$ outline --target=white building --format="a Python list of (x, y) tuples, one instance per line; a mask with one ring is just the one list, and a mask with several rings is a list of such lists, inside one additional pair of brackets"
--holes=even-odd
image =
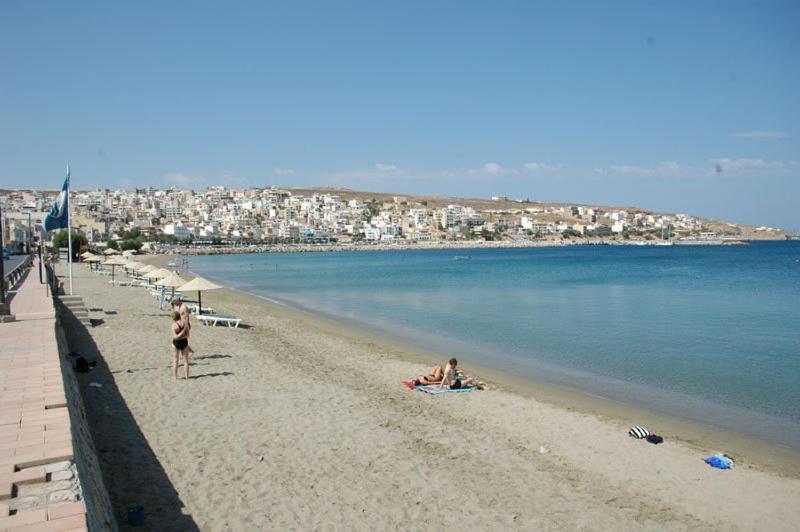
[(174, 224), (165, 224), (163, 230), (164, 234), (176, 236), (175, 237), (180, 240), (184, 240), (190, 238), (191, 234), (189, 230), (186, 226), (179, 222)]

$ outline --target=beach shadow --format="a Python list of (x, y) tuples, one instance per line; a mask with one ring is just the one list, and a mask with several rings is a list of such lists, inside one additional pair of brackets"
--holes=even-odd
[(133, 373), (135, 373), (143, 371), (155, 371), (153, 370), (163, 371), (164, 368), (146, 367), (148, 368), (141, 368), (129, 369), (113, 371), (109, 372), (112, 374)]
[[(87, 359), (97, 361), (97, 367), (88, 375), (77, 374), (79, 386), (102, 474), (119, 528), (123, 530), (129, 530), (127, 509), (131, 506), (143, 506), (146, 517), (146, 530), (177, 530), (193, 532), (200, 530), (191, 516), (183, 513), (185, 506), (126, 404), (102, 354), (87, 329), (65, 306), (62, 321), (70, 351), (81, 351)], [(103, 388), (88, 387), (89, 381), (99, 382)]]
[(101, 308), (98, 308), (94, 307), (92, 308), (88, 308), (89, 311), (96, 312), (101, 312), (105, 309)]
[(103, 312), (107, 315), (117, 315), (118, 313), (117, 311), (113, 310), (108, 310)]
[(190, 379), (197, 379), (209, 377), (219, 377), (230, 376), (235, 375), (231, 372), (224, 371), (224, 372), (207, 373), (205, 374), (197, 375), (193, 375), (188, 378)]
[(90, 318), (90, 322), (92, 326), (92, 327), (96, 327), (105, 323), (105, 321), (104, 319), (100, 319)]
[(219, 354), (209, 354), (211, 355), (194, 356), (190, 357), (195, 360), (216, 359), (232, 358), (232, 356), (231, 355)]

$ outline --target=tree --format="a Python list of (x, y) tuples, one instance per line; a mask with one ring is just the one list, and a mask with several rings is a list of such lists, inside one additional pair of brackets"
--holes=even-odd
[(143, 242), (138, 239), (126, 239), (124, 240), (120, 240), (117, 245), (120, 250), (133, 250), (137, 251), (142, 248)]
[[(72, 230), (72, 244), (73, 260), (77, 259), (78, 256), (82, 247), (88, 245), (88, 241), (85, 235), (77, 230)], [(55, 234), (53, 238), (53, 245), (55, 249), (66, 248), (69, 246), (69, 236), (67, 230), (62, 230)]]
[(141, 235), (141, 232), (139, 228), (134, 228), (129, 231), (123, 231), (119, 233), (120, 238), (124, 240), (132, 240), (139, 239)]
[(119, 247), (117, 241), (110, 239), (107, 242), (107, 248), (115, 250), (119, 250)]
[(363, 218), (368, 221), (372, 219), (373, 217), (378, 215), (381, 211), (381, 204), (377, 200), (373, 198), (366, 206), (366, 210), (363, 215)]

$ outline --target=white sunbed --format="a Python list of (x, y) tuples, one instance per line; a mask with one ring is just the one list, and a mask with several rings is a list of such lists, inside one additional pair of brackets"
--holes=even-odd
[(231, 328), (238, 328), (239, 324), (241, 323), (241, 319), (239, 318), (229, 316), (209, 315), (202, 314), (197, 316), (197, 319), (205, 325), (215, 326), (219, 324), (222, 325), (222, 324), (226, 325)]
[[(190, 312), (197, 314), (198, 312), (198, 305), (196, 304), (187, 304), (187, 306)], [(202, 310), (203, 314), (214, 314), (215, 312), (213, 308), (211, 307), (202, 307)]]

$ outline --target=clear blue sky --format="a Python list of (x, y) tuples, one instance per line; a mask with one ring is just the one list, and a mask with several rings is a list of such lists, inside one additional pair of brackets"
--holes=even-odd
[(75, 188), (226, 184), (231, 186), (316, 184), (368, 190), (480, 197), (502, 195), (552, 201), (624, 204), (800, 229), (800, 2), (462, 2), (155, 2), (49, 2), (3, 0), (0, 13), (0, 187), (59, 187), (67, 160), (72, 163)]

